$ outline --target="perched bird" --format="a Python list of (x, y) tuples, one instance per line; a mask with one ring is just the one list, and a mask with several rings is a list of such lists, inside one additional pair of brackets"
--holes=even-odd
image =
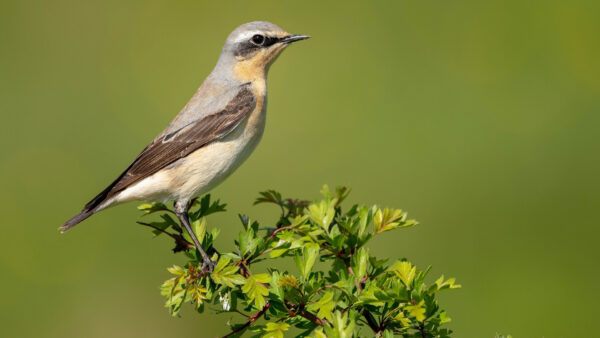
[(214, 264), (203, 249), (190, 226), (187, 211), (190, 200), (213, 189), (225, 179), (245, 161), (260, 141), (265, 127), (267, 96), (266, 79), (269, 68), (283, 50), (291, 43), (309, 38), (309, 36), (290, 34), (278, 26), (268, 22), (258, 21), (244, 24), (235, 29), (228, 37), (215, 67), (187, 104), (162, 133), (147, 146), (118, 178), (84, 206), (83, 210), (65, 223), (59, 228), (63, 233), (95, 213), (114, 205), (135, 200), (162, 201), (174, 201), (176, 215), (192, 238), (204, 261), (203, 265), (211, 270)]

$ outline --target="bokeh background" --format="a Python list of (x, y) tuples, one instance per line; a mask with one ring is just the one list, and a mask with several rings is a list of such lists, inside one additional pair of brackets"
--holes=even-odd
[(432, 275), (455, 276), (464, 288), (442, 295), (441, 302), (448, 311), (457, 337), (493, 337), (496, 332), (521, 337), (591, 337), (598, 313), (598, 208), (600, 184), (600, 42), (599, 1), (356, 1), (334, 2), (200, 1), (1, 1), (0, 5), (0, 206), (1, 210), (0, 257), (0, 337), (211, 337), (225, 333), (228, 316), (196, 315), (188, 307), (179, 318), (170, 318), (157, 288), (168, 276), (165, 267), (184, 260), (170, 253), (171, 242), (164, 238), (151, 239), (150, 232), (134, 223), (139, 214), (133, 203), (98, 214), (62, 237), (55, 229), (111, 181), (183, 106), (214, 65), (225, 37), (239, 24), (259, 19), (272, 21), (292, 32), (313, 35), (313, 39), (291, 46), (270, 71), (268, 125), (263, 141), (249, 161), (212, 193), (229, 203), (229, 213), (209, 219), (209, 225), (222, 227), (220, 243), (229, 244), (239, 228), (235, 213), (242, 212), (260, 220), (271, 219), (275, 209), (251, 204), (258, 191), (273, 187), (290, 196), (314, 199), (323, 183), (352, 186), (351, 201), (403, 208), (422, 225), (377, 239), (371, 249), (374, 254), (408, 258), (423, 268), (433, 264)]

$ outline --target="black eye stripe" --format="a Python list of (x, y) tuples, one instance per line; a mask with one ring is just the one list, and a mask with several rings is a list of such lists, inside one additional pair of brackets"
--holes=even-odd
[(280, 41), (282, 39), (275, 37), (265, 37), (265, 40), (262, 46), (267, 47), (272, 45)]
[(273, 45), (278, 42), (282, 40), (283, 38), (264, 36), (264, 40), (261, 45), (253, 41), (254, 35), (248, 39), (242, 42), (237, 45), (234, 52), (236, 56), (245, 56), (250, 54), (262, 48), (265, 48)]

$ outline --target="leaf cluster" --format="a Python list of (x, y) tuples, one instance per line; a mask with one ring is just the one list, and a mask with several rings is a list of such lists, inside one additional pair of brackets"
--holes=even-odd
[[(326, 186), (321, 190), (322, 198), (313, 202), (283, 198), (281, 194), (272, 190), (261, 192), (255, 204), (267, 203), (277, 205), (280, 217), (274, 227), (265, 227), (243, 215), (239, 215), (241, 229), (230, 252), (216, 250), (213, 246), (218, 230), (207, 231), (207, 215), (225, 210), (225, 205), (217, 201), (211, 202), (210, 194), (189, 204), (190, 222), (203, 247), (217, 263), (212, 273), (201, 269), (202, 258), (193, 248), (192, 241), (170, 214), (174, 211), (161, 203), (145, 204), (138, 208), (146, 214), (160, 213), (160, 221), (140, 224), (151, 227), (155, 236), (166, 234), (175, 240), (175, 252), (183, 252), (188, 258), (188, 263), (183, 266), (173, 266), (167, 270), (173, 276), (162, 284), (161, 293), (166, 299), (165, 306), (176, 316), (184, 303), (189, 303), (200, 313), (210, 306), (218, 313), (229, 313), (239, 317), (226, 336), (240, 336), (247, 332), (256, 337), (283, 337), (292, 333), (301, 337), (350, 337), (354, 336), (401, 337), (448, 337), (452, 332), (442, 325), (450, 321), (445, 311), (441, 309), (436, 298), (438, 291), (460, 288), (453, 278), (446, 279), (442, 276), (430, 283), (425, 282), (430, 269), (421, 270), (405, 259), (378, 258), (371, 254), (367, 244), (380, 233), (416, 226), (417, 222), (408, 218), (405, 211), (374, 206), (354, 205), (344, 211), (342, 204), (350, 192), (345, 186), (332, 191)], [(261, 270), (254, 265), (260, 261), (286, 259), (294, 263), (290, 269), (278, 269), (269, 264), (269, 268)]]

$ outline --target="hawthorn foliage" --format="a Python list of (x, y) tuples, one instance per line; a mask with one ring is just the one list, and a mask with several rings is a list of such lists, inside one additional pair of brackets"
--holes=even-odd
[[(370, 254), (367, 243), (382, 233), (415, 226), (417, 222), (408, 218), (405, 211), (374, 206), (354, 205), (347, 209), (341, 207), (350, 190), (342, 186), (331, 192), (326, 185), (321, 192), (322, 198), (313, 202), (296, 199), (283, 198), (281, 194), (272, 190), (261, 192), (254, 204), (269, 203), (278, 207), (279, 219), (274, 226), (268, 227), (239, 214), (241, 229), (230, 252), (214, 248), (214, 241), (219, 234), (218, 229), (207, 230), (207, 217), (213, 213), (225, 211), (226, 205), (207, 195), (190, 203), (188, 210), (192, 227), (203, 247), (217, 263), (212, 273), (202, 269), (202, 258), (192, 244), (192, 240), (175, 218), (173, 209), (161, 203), (144, 204), (138, 207), (146, 214), (159, 214), (160, 219), (152, 222), (137, 222), (152, 229), (155, 236), (168, 235), (175, 241), (174, 252), (181, 252), (189, 258), (186, 265), (167, 268), (172, 277), (162, 284), (161, 293), (166, 299), (165, 305), (173, 316), (177, 315), (184, 304), (188, 303), (201, 313), (207, 308), (236, 317), (225, 336), (244, 336), (274, 338), (287, 336), (312, 337), (358, 337), (365, 336), (388, 337), (450, 337), (451, 331), (442, 325), (451, 321), (435, 299), (438, 292), (461, 287), (452, 278), (446, 279), (442, 276), (430, 283), (425, 281), (430, 269), (421, 270), (405, 259), (378, 258)], [(257, 268), (256, 262), (288, 258), (293, 268), (283, 270), (271, 267), (262, 269)]]

